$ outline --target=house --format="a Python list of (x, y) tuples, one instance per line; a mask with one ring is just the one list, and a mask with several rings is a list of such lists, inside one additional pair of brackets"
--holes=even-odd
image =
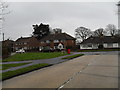
[(80, 49), (93, 49), (106, 48), (120, 48), (120, 37), (114, 37), (116, 36), (112, 37), (114, 36), (108, 36), (98, 37), (94, 37), (92, 36), (82, 42), (80, 44)]
[(71, 48), (75, 46), (75, 41), (76, 39), (68, 34), (66, 33), (57, 33), (53, 34), (49, 34), (49, 35), (45, 37), (40, 40), (40, 47), (41, 49), (46, 48), (50, 48), (55, 50), (58, 49), (62, 49)]
[(7, 39), (7, 40), (2, 41), (2, 45), (3, 49), (5, 47), (10, 51), (8, 52), (13, 52), (13, 47), (14, 41), (12, 40)]
[(0, 48), (1, 50), (1, 52), (0, 52), (2, 56), (3, 59), (7, 58), (13, 51), (13, 49), (14, 41), (12, 40), (7, 39), (7, 40), (2, 41), (1, 46), (3, 47)]
[(24, 49), (26, 51), (38, 51), (39, 50), (39, 46), (40, 42), (34, 37), (23, 37), (19, 38), (15, 41), (14, 46), (14, 51), (16, 51), (20, 49)]

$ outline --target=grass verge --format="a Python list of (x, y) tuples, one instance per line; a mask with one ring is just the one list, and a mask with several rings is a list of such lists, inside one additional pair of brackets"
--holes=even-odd
[(2, 64), (2, 70), (4, 70), (14, 67), (25, 65), (30, 63), (16, 63), (14, 64)]
[(12, 56), (10, 56), (10, 57), (3, 60), (3, 62), (15, 61), (19, 61), (32, 60), (46, 59), (48, 59), (53, 58), (61, 56), (67, 55), (67, 53), (56, 52), (46, 53), (41, 53), (37, 52), (39, 53), (28, 53), (16, 54)]
[(77, 55), (68, 56), (61, 59), (71, 59), (82, 56), (85, 54), (75, 54)]
[(10, 71), (2, 73), (2, 81), (8, 79), (12, 78), (13, 77), (21, 75), (32, 71), (37, 70), (44, 67), (50, 66), (50, 64), (37, 64), (23, 68), (12, 71)]

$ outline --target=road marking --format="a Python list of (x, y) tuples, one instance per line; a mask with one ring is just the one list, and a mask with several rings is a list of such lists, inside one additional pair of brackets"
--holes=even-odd
[(59, 90), (65, 86), (65, 84), (69, 83), (72, 79), (74, 79), (77, 75), (82, 73), (82, 71), (94, 62), (97, 58), (97, 56), (94, 60), (89, 63), (83, 68), (82, 69), (82, 70), (76, 73), (65, 82), (59, 87), (55, 90)]

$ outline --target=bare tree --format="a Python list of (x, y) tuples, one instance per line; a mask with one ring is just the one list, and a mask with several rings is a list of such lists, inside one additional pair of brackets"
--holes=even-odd
[(113, 24), (108, 24), (106, 27), (106, 29), (107, 33), (111, 35), (111, 36), (115, 36), (118, 32), (117, 31), (119, 30), (117, 30), (115, 25)]
[(52, 32), (57, 33), (62, 33), (62, 29), (60, 28), (56, 28), (52, 30), (54, 31)]
[(95, 30), (93, 34), (93, 36), (97, 36), (100, 37), (105, 35), (105, 32), (103, 28), (98, 28), (100, 29)]
[(83, 27), (77, 27), (79, 28), (75, 29), (75, 33), (76, 39), (81, 39), (81, 41), (83, 41), (92, 35), (91, 30), (87, 28)]
[(8, 6), (9, 5), (5, 3), (7, 2), (4, 2), (0, 1), (0, 25), (1, 23), (0, 28), (0, 33), (1, 37), (4, 33), (2, 32), (3, 30), (3, 23), (5, 19), (4, 20), (4, 15), (11, 13), (9, 12), (11, 11), (7, 11)]
[(5, 12), (5, 11), (8, 7), (8, 5), (4, 2), (0, 1), (0, 20), (1, 20), (5, 19), (3, 17), (3, 15), (9, 14), (11, 12)]

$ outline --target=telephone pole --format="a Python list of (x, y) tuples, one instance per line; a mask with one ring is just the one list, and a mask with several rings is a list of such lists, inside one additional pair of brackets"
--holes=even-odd
[(117, 5), (118, 7), (118, 29), (120, 29), (120, 0)]
[(4, 32), (3, 34), (3, 42), (4, 40)]

